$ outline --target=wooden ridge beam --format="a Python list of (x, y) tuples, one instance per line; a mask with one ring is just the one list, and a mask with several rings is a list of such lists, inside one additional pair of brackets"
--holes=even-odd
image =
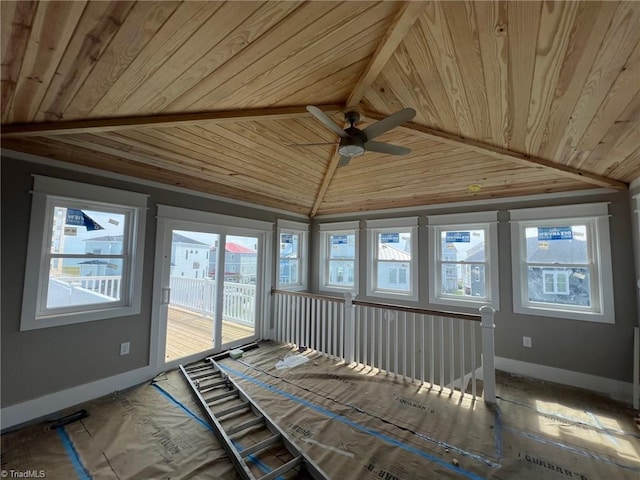
[[(424, 6), (423, 2), (411, 1), (402, 4), (385, 35), (379, 44), (369, 63), (345, 103), (345, 107), (354, 106), (360, 103), (367, 89), (369, 89), (401, 42), (414, 24)], [(310, 218), (315, 216), (321, 204), (338, 165), (340, 156), (336, 147), (329, 164), (312, 209), (310, 213)]]
[(340, 159), (340, 154), (338, 153), (339, 145), (336, 145), (335, 149), (331, 159), (328, 165), (326, 173), (320, 186), (315, 200), (312, 208), (309, 214), (309, 217), (312, 218), (316, 215), (319, 208), (323, 200), (330, 183), (334, 175)]
[[(296, 118), (310, 115), (304, 106), (300, 107), (286, 107), (224, 111), (170, 114), (134, 117), (122, 117), (55, 122), (3, 125), (1, 134), (2, 138), (66, 135), (82, 133), (94, 133), (142, 128), (179, 126), (209, 122), (219, 123), (276, 119)], [(331, 113), (344, 110), (341, 105), (319, 105), (324, 112)]]
[[(628, 184), (624, 182), (604, 176), (584, 171), (548, 160), (516, 152), (460, 136), (413, 123), (406, 123), (399, 127), (420, 135), (431, 140), (463, 148), (480, 154), (530, 167), (535, 166), (554, 170), (560, 175), (600, 187), (611, 188), (619, 190), (628, 188)], [(380, 120), (386, 116), (375, 113), (365, 112), (366, 119)]]
[(382, 70), (398, 46), (416, 21), (425, 5), (425, 3), (420, 1), (410, 1), (403, 3), (382, 40), (378, 46), (370, 62), (351, 93), (346, 102), (346, 106), (356, 106), (362, 99), (367, 89), (371, 86)]

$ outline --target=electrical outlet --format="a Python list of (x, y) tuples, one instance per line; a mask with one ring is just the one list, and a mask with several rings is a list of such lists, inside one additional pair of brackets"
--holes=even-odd
[(130, 342), (122, 342), (120, 346), (120, 355), (128, 355), (130, 352)]
[(532, 342), (531, 337), (523, 336), (523, 346), (526, 347), (531, 348), (532, 346)]

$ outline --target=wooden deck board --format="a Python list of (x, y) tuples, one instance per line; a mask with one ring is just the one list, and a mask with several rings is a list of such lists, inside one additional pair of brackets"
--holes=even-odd
[[(171, 306), (169, 310), (167, 325), (167, 340), (165, 357), (167, 361), (177, 359), (192, 354), (207, 350), (213, 347), (213, 319), (194, 312)], [(223, 320), (222, 331), (222, 345), (254, 334), (254, 329), (251, 327)]]

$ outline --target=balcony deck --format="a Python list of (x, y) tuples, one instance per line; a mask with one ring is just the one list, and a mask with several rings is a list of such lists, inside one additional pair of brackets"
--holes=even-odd
[[(192, 354), (207, 350), (212, 347), (213, 319), (181, 308), (170, 306), (167, 324), (167, 337), (166, 360), (174, 360)], [(224, 344), (253, 335), (254, 328), (229, 321), (223, 320), (222, 331), (222, 343)]]

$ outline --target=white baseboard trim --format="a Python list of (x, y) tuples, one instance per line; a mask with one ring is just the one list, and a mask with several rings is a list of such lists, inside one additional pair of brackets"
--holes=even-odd
[(44, 396), (0, 409), (0, 422), (2, 431), (79, 404), (144, 382), (153, 378), (156, 374), (151, 367), (147, 366), (142, 368), (92, 382), (65, 390), (45, 395)]
[(613, 399), (622, 401), (631, 404), (632, 400), (633, 385), (631, 383), (588, 374), (541, 365), (500, 357), (495, 357), (495, 369), (506, 372), (571, 386), (580, 388), (607, 395)]

